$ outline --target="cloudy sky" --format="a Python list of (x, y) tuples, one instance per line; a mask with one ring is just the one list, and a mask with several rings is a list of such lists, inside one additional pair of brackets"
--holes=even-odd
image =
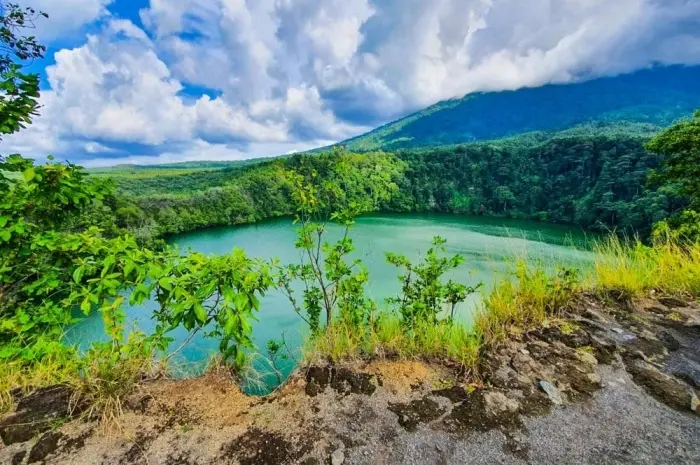
[(37, 34), (49, 47), (46, 59), (30, 67), (42, 75), (42, 115), (31, 128), (0, 142), (2, 153), (20, 152), (39, 159), (50, 153), (91, 167), (114, 164), (233, 159), (276, 155), (324, 145), (350, 137), (437, 101), (479, 90), (501, 90), (621, 73), (657, 64), (700, 63), (700, 0), (14, 0), (46, 11), (51, 18), (37, 24)]

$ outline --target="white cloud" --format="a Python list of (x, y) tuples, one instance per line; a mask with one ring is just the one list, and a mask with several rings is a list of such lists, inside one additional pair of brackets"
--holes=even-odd
[(266, 154), (273, 149), (283, 153), (314, 143), (326, 143), (355, 135), (378, 123), (445, 98), (460, 96), (472, 91), (510, 89), (619, 73), (659, 63), (700, 63), (700, 0), (681, 0), (461, 0), (153, 0), (139, 13), (143, 28), (105, 11), (111, 0), (68, 0), (70, 9), (48, 0), (33, 3), (59, 10), (51, 20), (54, 34), (77, 29), (100, 17), (103, 25), (79, 47), (57, 51), (54, 65), (46, 71), (51, 89), (43, 94), (44, 112), (33, 128), (4, 142), (5, 147), (63, 151), (75, 147), (90, 157), (99, 148), (128, 143), (145, 145), (144, 157), (160, 149), (165, 158), (245, 157)]
[(223, 161), (248, 159), (252, 157), (271, 157), (283, 154), (290, 154), (332, 144), (335, 141), (327, 140), (317, 140), (305, 142), (287, 143), (267, 143), (263, 144), (253, 143), (245, 151), (223, 144), (210, 143), (196, 138), (188, 144), (170, 148), (157, 155), (151, 155), (135, 153), (115, 159), (111, 157), (97, 158), (92, 158), (83, 163), (86, 167), (103, 167), (118, 164), (155, 164), (174, 163), (192, 160)]
[(56, 64), (47, 70), (48, 78), (54, 93), (53, 103), (61, 107), (60, 131), (90, 138), (98, 138), (152, 144), (158, 144), (170, 140), (184, 140), (190, 137), (191, 127), (191, 111), (178, 96), (182, 86), (177, 80), (173, 79), (167, 66), (159, 59), (154, 51), (144, 45), (142, 39), (118, 39), (109, 33), (125, 30), (115, 26), (107, 29), (108, 35), (90, 36), (86, 44), (76, 49), (58, 51), (55, 56)]
[(107, 7), (116, 0), (16, 0), (19, 5), (25, 7), (32, 7), (49, 15), (48, 19), (40, 18), (36, 23), (37, 35), (41, 40), (49, 41), (68, 34), (76, 33), (83, 26), (108, 15)]

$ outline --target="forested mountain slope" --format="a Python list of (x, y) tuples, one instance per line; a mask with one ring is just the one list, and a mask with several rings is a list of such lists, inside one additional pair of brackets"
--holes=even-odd
[(432, 146), (496, 139), (533, 131), (557, 131), (580, 125), (593, 124), (600, 126), (612, 125), (645, 130), (658, 130), (670, 124), (679, 118), (689, 116), (700, 104), (700, 67), (673, 67), (653, 68), (615, 77), (602, 78), (579, 83), (546, 86), (508, 91), (469, 94), (463, 98), (444, 101), (358, 137), (339, 143), (352, 151), (387, 150)]
[(358, 202), (375, 187), (368, 175), (388, 176), (395, 187), (387, 196), (372, 202), (373, 210), (401, 212), (446, 212), (523, 218), (576, 225), (593, 230), (615, 230), (648, 235), (652, 224), (682, 210), (688, 203), (673, 186), (654, 187), (647, 184), (648, 174), (660, 165), (661, 157), (646, 150), (643, 144), (671, 122), (690, 117), (700, 105), (700, 67), (667, 67), (585, 82), (505, 92), (475, 94), (459, 100), (441, 102), (418, 113), (341, 144), (330, 155), (323, 150), (275, 159), (227, 164), (207, 162), (144, 168), (126, 167), (94, 173), (116, 178), (123, 200), (120, 217), (123, 224), (143, 229), (147, 235), (175, 233), (215, 225), (237, 224), (293, 213), (292, 174), (300, 165), (317, 172), (322, 179), (333, 178), (352, 194), (347, 198)]

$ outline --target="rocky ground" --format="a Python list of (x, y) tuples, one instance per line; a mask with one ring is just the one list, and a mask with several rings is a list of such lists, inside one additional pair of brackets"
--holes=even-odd
[(94, 422), (71, 418), (71, 390), (58, 386), (18, 399), (16, 411), (0, 421), (0, 463), (101, 464), (332, 464), (597, 463), (700, 463), (700, 306), (670, 297), (633, 302), (611, 295), (605, 299), (583, 297), (573, 312), (541, 329), (524, 334), (513, 334), (509, 342), (486, 353), (482, 380), (471, 383), (449, 366), (411, 361), (370, 361), (342, 367), (309, 367), (293, 377), (279, 392), (265, 398), (252, 398), (240, 392), (229, 379), (215, 373), (192, 380), (160, 380), (144, 384), (127, 402), (118, 427), (107, 431)]

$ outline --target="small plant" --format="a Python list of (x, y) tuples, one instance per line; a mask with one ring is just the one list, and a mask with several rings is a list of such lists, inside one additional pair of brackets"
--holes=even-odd
[(646, 245), (637, 239), (626, 241), (616, 236), (610, 236), (595, 245), (595, 267), (590, 286), (601, 291), (612, 291), (626, 297), (636, 297), (643, 296), (652, 291), (678, 295), (700, 295), (700, 242), (691, 243), (679, 241), (671, 235), (658, 236), (653, 245)]
[(482, 335), (485, 344), (491, 345), (503, 340), (515, 332), (520, 332), (524, 329), (542, 325), (571, 306), (575, 298), (582, 290), (578, 271), (566, 268), (560, 268), (553, 274), (548, 272), (544, 267), (533, 265), (522, 260), (515, 263), (512, 276), (497, 282), (484, 300), (482, 310), (477, 314), (474, 325), (476, 330)]
[(279, 366), (279, 360), (284, 361), (288, 360), (288, 355), (281, 352), (284, 346), (284, 342), (279, 342), (272, 339), (267, 342), (266, 350), (267, 348), (267, 359), (270, 365), (277, 380), (277, 384), (281, 385), (283, 380), (282, 377), (282, 372)]
[(468, 286), (450, 281), (444, 283), (440, 280), (445, 273), (463, 264), (464, 259), (460, 254), (449, 257), (440, 256), (445, 252), (446, 239), (436, 236), (433, 240), (433, 246), (429, 248), (424, 259), (416, 264), (411, 263), (405, 256), (393, 253), (386, 253), (387, 261), (397, 267), (403, 269), (403, 273), (399, 278), (401, 285), (401, 294), (396, 297), (387, 299), (388, 303), (396, 306), (402, 317), (403, 324), (410, 329), (418, 322), (430, 322), (437, 325), (439, 315), (443, 310), (445, 305), (449, 306), (449, 318), (451, 322), (454, 318), (454, 311), (457, 304), (466, 300), (467, 296), (477, 291), (482, 283), (472, 286)]
[[(365, 296), (364, 287), (368, 280), (368, 274), (359, 259), (349, 260), (349, 256), (355, 249), (349, 234), (355, 222), (355, 217), (363, 211), (363, 206), (353, 202), (336, 212), (328, 213), (333, 198), (339, 195), (340, 186), (330, 181), (317, 185), (308, 182), (299, 174), (295, 181), (294, 197), (297, 204), (297, 215), (295, 221), (298, 225), (296, 246), (301, 252), (301, 263), (278, 267), (277, 286), (287, 297), (296, 313), (308, 324), (313, 335), (319, 333), (322, 317), (327, 329), (332, 326), (336, 317), (357, 326), (367, 320), (373, 308), (373, 304)], [(330, 223), (335, 223), (341, 226), (341, 238), (334, 242), (330, 242), (326, 239)], [(295, 282), (303, 282), (303, 307), (298, 303), (293, 286)], [(310, 176), (315, 179), (315, 173)]]
[(148, 375), (153, 368), (154, 364), (153, 352), (154, 348), (150, 340), (140, 333), (132, 333), (126, 343), (120, 344), (115, 341), (103, 343), (93, 344), (81, 361), (77, 379), (73, 382), (76, 386), (79, 397), (78, 402), (89, 406), (84, 414), (88, 418), (97, 418), (105, 427), (114, 426), (119, 427), (119, 420), (122, 414), (122, 405), (126, 398), (142, 378)]

